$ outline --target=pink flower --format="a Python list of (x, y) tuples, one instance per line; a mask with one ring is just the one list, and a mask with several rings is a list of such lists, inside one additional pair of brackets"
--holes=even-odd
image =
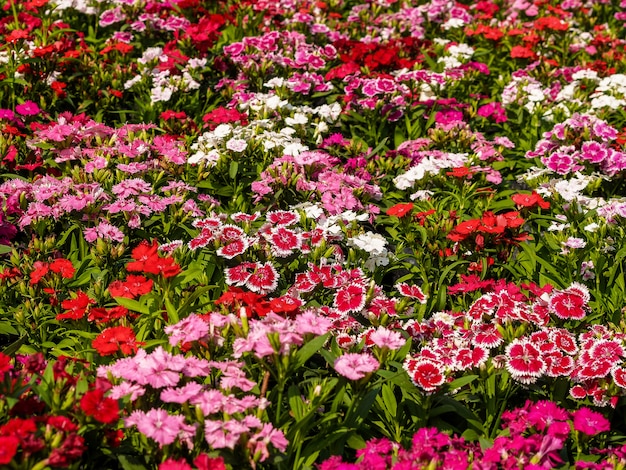
[(183, 386), (176, 388), (166, 388), (161, 391), (160, 398), (163, 402), (170, 403), (184, 403), (195, 397), (202, 392), (203, 388), (201, 385), (195, 382), (190, 382)]
[(196, 314), (192, 314), (173, 325), (166, 326), (164, 330), (169, 336), (169, 342), (171, 346), (176, 346), (180, 343), (186, 343), (196, 341), (205, 337), (209, 332), (209, 324)]
[(332, 327), (332, 321), (325, 317), (317, 314), (312, 311), (308, 310), (295, 318), (295, 331), (301, 335), (311, 334), (316, 335), (322, 335), (328, 332)]
[(173, 443), (183, 429), (184, 421), (185, 417), (181, 415), (170, 415), (166, 410), (153, 408), (146, 413), (140, 410), (135, 411), (124, 421), (127, 427), (135, 425), (141, 433), (154, 440), (161, 446)]
[(351, 380), (358, 380), (375, 371), (378, 369), (379, 365), (378, 361), (371, 355), (364, 353), (349, 353), (341, 356), (335, 360), (334, 367), (339, 374)]
[(390, 330), (380, 325), (377, 330), (373, 331), (369, 336), (369, 341), (374, 345), (380, 348), (387, 348), (393, 350), (399, 349), (404, 345), (406, 341), (399, 332)]
[(610, 430), (610, 422), (600, 413), (592, 410), (586, 407), (583, 407), (573, 413), (573, 425), (575, 430), (591, 436)]
[(214, 449), (218, 449), (229, 448), (233, 450), (239, 439), (240, 434), (234, 433), (227, 433), (226, 427), (224, 421), (209, 420), (205, 420), (205, 438), (207, 443)]

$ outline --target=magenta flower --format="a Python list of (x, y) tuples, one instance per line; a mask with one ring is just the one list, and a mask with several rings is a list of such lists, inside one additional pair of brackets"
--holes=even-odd
[(348, 353), (336, 359), (334, 366), (335, 370), (341, 375), (351, 380), (358, 380), (364, 377), (368, 374), (377, 370), (379, 366), (378, 361), (371, 355), (364, 353)]
[(39, 114), (41, 111), (38, 105), (32, 101), (28, 100), (23, 103), (24, 104), (17, 105), (15, 109), (17, 113), (23, 116), (33, 116)]
[(573, 413), (573, 425), (575, 430), (591, 436), (610, 430), (610, 422), (600, 413), (592, 410), (586, 407), (583, 407)]

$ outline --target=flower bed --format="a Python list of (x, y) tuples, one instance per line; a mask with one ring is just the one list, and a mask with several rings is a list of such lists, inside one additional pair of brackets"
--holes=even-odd
[(18, 469), (221, 469), (622, 468), (626, 467), (626, 112), (625, 2), (569, 0), (431, 0), (177, 0), (171, 1), (7, 0), (0, 15), (0, 201), (0, 467)]

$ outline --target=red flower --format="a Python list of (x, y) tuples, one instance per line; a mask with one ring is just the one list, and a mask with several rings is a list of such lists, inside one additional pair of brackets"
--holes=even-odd
[(37, 284), (49, 271), (49, 264), (44, 262), (36, 261), (33, 266), (35, 269), (31, 272), (30, 279), (30, 284), (33, 285)]
[(128, 263), (126, 267), (128, 271), (136, 271), (143, 272), (147, 262), (158, 256), (157, 249), (158, 251), (158, 244), (155, 239), (151, 244), (144, 240), (136, 247), (131, 251), (131, 257), (136, 261)]
[(98, 421), (102, 423), (107, 424), (114, 422), (119, 418), (119, 406), (117, 401), (111, 398), (104, 397), (104, 392), (98, 388), (85, 393), (80, 402), (80, 406), (82, 410), (86, 415), (91, 416)]
[(4, 374), (12, 369), (13, 367), (11, 363), (11, 357), (1, 352), (0, 353), (0, 374)]
[(533, 191), (531, 194), (522, 194), (520, 193), (512, 195), (511, 198), (516, 205), (523, 207), (532, 207), (536, 205), (543, 209), (547, 209), (550, 207), (550, 203), (546, 201), (537, 193)]
[(10, 463), (17, 452), (17, 450), (19, 443), (19, 439), (14, 436), (4, 436), (0, 438), (0, 464), (4, 465), (8, 465)]
[(287, 314), (296, 312), (302, 304), (302, 301), (294, 297), (288, 295), (284, 295), (284, 296), (276, 298), (270, 300), (269, 304), (271, 309), (275, 313), (287, 313)]
[(446, 176), (451, 176), (457, 178), (466, 178), (470, 179), (473, 173), (472, 172), (468, 167), (463, 166), (461, 167), (455, 167), (452, 171), (446, 172)]
[(138, 346), (143, 343), (137, 343), (135, 334), (131, 328), (123, 326), (106, 328), (102, 333), (95, 338), (92, 343), (92, 347), (97, 350), (98, 353), (103, 356), (115, 354), (119, 351), (126, 355), (137, 352)]
[(386, 211), (387, 215), (394, 216), (401, 218), (411, 211), (414, 207), (414, 203), (400, 203), (391, 207)]
[(66, 300), (61, 303), (62, 308), (66, 309), (65, 312), (56, 316), (56, 320), (66, 319), (79, 320), (84, 316), (91, 304), (95, 304), (95, 300), (92, 299), (83, 292), (82, 291), (78, 291), (75, 298)]
[(544, 16), (546, 17), (541, 17), (534, 21), (534, 25), (535, 29), (541, 31), (545, 29), (556, 31), (568, 31), (569, 27), (568, 23), (564, 22), (560, 19), (554, 16)]
[(109, 286), (109, 292), (112, 297), (122, 297), (134, 299), (135, 298), (148, 293), (152, 290), (153, 285), (153, 281), (142, 276), (138, 275), (128, 275), (125, 282), (117, 281), (112, 282)]
[(68, 279), (73, 277), (75, 273), (75, 269), (71, 261), (63, 258), (59, 258), (54, 260), (49, 266), (50, 270), (55, 273), (59, 273), (64, 278), (68, 278)]
[(513, 58), (517, 58), (532, 59), (536, 58), (536, 54), (532, 50), (531, 48), (524, 46), (514, 46), (511, 51), (510, 56)]

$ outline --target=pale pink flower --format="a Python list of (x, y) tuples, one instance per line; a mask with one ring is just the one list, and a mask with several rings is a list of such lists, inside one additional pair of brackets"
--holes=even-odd
[(358, 380), (364, 377), (368, 374), (377, 370), (379, 366), (379, 362), (372, 356), (366, 353), (347, 353), (336, 359), (334, 365), (335, 370), (341, 375), (351, 380)]
[(308, 310), (295, 317), (295, 331), (301, 335), (312, 334), (318, 336), (326, 334), (332, 327), (332, 321), (325, 317), (317, 314), (310, 310)]
[(199, 340), (207, 336), (209, 329), (209, 324), (196, 314), (192, 314), (173, 325), (169, 325), (164, 328), (165, 333), (169, 335), (169, 342), (171, 346), (176, 346), (181, 343), (187, 343)]
[(393, 350), (399, 349), (404, 345), (406, 341), (399, 332), (388, 329), (380, 325), (377, 330), (373, 331), (369, 336), (369, 340), (376, 346), (383, 348), (387, 348)]
[(135, 425), (140, 432), (146, 436), (156, 441), (161, 446), (174, 443), (183, 427), (185, 417), (181, 415), (170, 415), (166, 410), (153, 408), (146, 413), (139, 410), (134, 411), (125, 421), (125, 425), (128, 427)]
[(161, 391), (160, 398), (163, 402), (170, 403), (184, 403), (195, 397), (202, 392), (203, 388), (201, 385), (195, 382), (190, 382), (181, 387), (175, 388), (166, 388)]

